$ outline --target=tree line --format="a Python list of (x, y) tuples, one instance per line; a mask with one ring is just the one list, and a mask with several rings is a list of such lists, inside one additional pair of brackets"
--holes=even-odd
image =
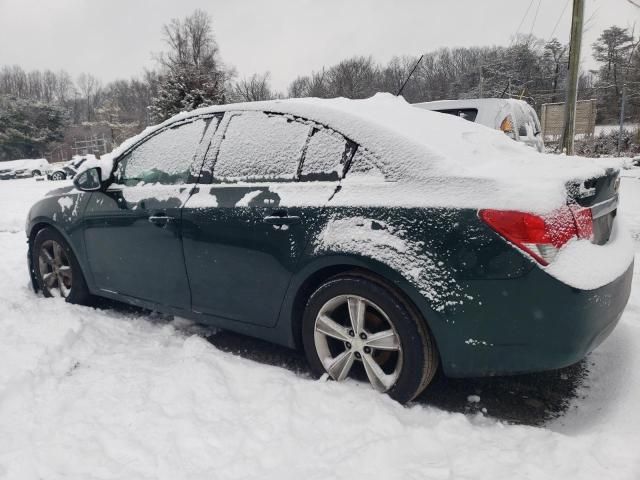
[[(567, 74), (568, 46), (555, 39), (545, 41), (530, 35), (515, 37), (509, 45), (459, 48), (443, 48), (417, 56), (398, 56), (385, 63), (376, 62), (372, 56), (355, 56), (293, 79), (286, 92), (277, 92), (272, 88), (268, 71), (240, 79), (233, 67), (224, 63), (214, 34), (211, 16), (197, 9), (193, 14), (181, 19), (173, 19), (163, 27), (162, 34), (166, 50), (157, 57), (157, 69), (142, 72), (138, 77), (104, 83), (93, 75), (86, 73), (74, 78), (65, 71), (26, 71), (19, 66), (0, 67), (0, 160), (33, 156), (51, 155), (57, 148), (69, 156), (74, 127), (81, 127), (90, 134), (99, 126), (108, 131), (112, 147), (151, 124), (162, 121), (177, 113), (205, 106), (241, 101), (255, 101), (286, 97), (365, 98), (379, 92), (397, 93), (406, 80), (402, 95), (410, 103), (430, 100), (488, 97), (522, 98), (538, 109), (544, 103), (563, 102)], [(600, 66), (597, 70), (583, 72), (580, 77), (579, 98), (597, 98), (599, 122), (612, 123), (618, 119), (624, 84), (627, 119), (640, 119), (640, 50), (636, 36), (626, 29), (613, 26), (604, 31), (592, 46), (592, 54)]]

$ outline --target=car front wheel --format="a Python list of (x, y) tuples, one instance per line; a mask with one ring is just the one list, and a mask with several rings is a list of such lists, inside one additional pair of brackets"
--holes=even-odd
[(438, 365), (438, 357), (434, 342), (425, 324), (392, 290), (373, 280), (353, 275), (345, 275), (330, 279), (314, 292), (309, 299), (304, 313), (302, 331), (304, 347), (310, 365), (314, 373), (319, 376), (325, 373), (338, 382), (350, 378), (366, 381), (378, 391), (386, 393), (401, 403), (406, 403), (421, 393), (434, 376)]
[(38, 170), (33, 170), (32, 173), (32, 177), (41, 176), (41, 172)]
[(51, 179), (55, 181), (65, 180), (66, 176), (64, 173), (60, 172), (55, 172), (51, 175)]
[(74, 254), (62, 235), (55, 230), (47, 227), (38, 232), (34, 240), (31, 251), (31, 260), (38, 286), (43, 293), (45, 297), (60, 297), (71, 303), (88, 304), (91, 298), (82, 272)]

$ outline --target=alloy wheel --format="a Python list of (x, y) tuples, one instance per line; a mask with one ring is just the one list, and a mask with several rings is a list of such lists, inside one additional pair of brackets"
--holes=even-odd
[(64, 176), (62, 173), (57, 172), (53, 174), (51, 178), (56, 181), (63, 180), (64, 180), (65, 177)]
[(360, 362), (370, 383), (376, 389), (385, 393), (396, 383), (402, 369), (403, 357), (399, 336), (389, 316), (379, 307), (368, 299), (355, 295), (339, 295), (326, 302), (321, 308), (316, 316), (314, 332), (314, 341), (317, 354), (326, 371), (334, 380), (341, 381), (349, 376)]
[(71, 291), (73, 278), (72, 275), (72, 268), (68, 256), (60, 244), (54, 240), (47, 240), (42, 243), (38, 256), (39, 273), (44, 285), (52, 295), (66, 298)]

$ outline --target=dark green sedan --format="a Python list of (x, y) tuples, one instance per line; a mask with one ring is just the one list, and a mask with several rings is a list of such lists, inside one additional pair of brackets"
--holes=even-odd
[(35, 291), (85, 305), (100, 296), (183, 317), (304, 350), (314, 373), (341, 381), (348, 378), (366, 382), (400, 402), (408, 402), (424, 390), (440, 367), (445, 375), (457, 377), (508, 374), (559, 368), (579, 361), (608, 335), (622, 314), (630, 292), (634, 256), (628, 253), (628, 239), (616, 220), (618, 171), (594, 164), (538, 154), (482, 126), (411, 107), (402, 100), (380, 95), (368, 100), (290, 100), (210, 107), (178, 116), (126, 142), (107, 158), (86, 164), (71, 186), (53, 191), (33, 206), (27, 220), (30, 271)]

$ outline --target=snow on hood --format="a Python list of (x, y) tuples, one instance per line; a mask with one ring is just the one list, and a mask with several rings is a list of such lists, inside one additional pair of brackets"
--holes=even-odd
[[(229, 111), (265, 111), (299, 116), (331, 127), (372, 152), (379, 162), (379, 167), (387, 180), (407, 184), (429, 193), (422, 186), (435, 183), (445, 183), (450, 179), (469, 185), (477, 178), (479, 187), (470, 189), (460, 202), (459, 191), (448, 200), (441, 198), (439, 203), (482, 207), (513, 206), (511, 201), (516, 201), (517, 208), (540, 211), (552, 210), (566, 201), (565, 184), (569, 181), (580, 180), (604, 175), (608, 165), (589, 159), (539, 153), (521, 143), (513, 141), (501, 132), (460, 118), (413, 107), (402, 98), (386, 93), (379, 93), (369, 99), (353, 100), (342, 98), (329, 99), (307, 98), (233, 104), (209, 107), (181, 113), (158, 125), (148, 128), (138, 135), (129, 139), (112, 152), (110, 156), (99, 161), (105, 178), (110, 172), (105, 166), (150, 134), (171, 124), (194, 116)], [(81, 170), (97, 166), (88, 161)], [(438, 191), (447, 196), (445, 187)]]

